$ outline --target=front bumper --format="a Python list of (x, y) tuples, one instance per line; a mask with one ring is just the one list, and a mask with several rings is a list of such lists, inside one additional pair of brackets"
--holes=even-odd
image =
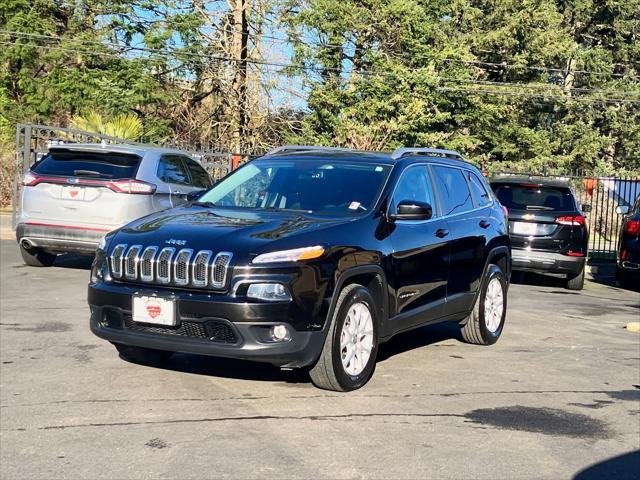
[(541, 273), (562, 274), (570, 276), (578, 275), (584, 268), (586, 257), (573, 257), (553, 252), (535, 251), (522, 249), (512, 248), (512, 266), (513, 270)]
[[(179, 325), (175, 327), (164, 327), (135, 323), (131, 318), (132, 295), (136, 293), (153, 295), (158, 291), (132, 286), (96, 283), (89, 285), (88, 299), (91, 310), (90, 326), (93, 333), (102, 338), (115, 343), (171, 351), (265, 362), (278, 366), (295, 368), (309, 366), (315, 363), (320, 354), (326, 334), (325, 330), (296, 330), (290, 303), (249, 303), (229, 296), (175, 291), (170, 294), (175, 299)], [(286, 324), (291, 338), (283, 342), (268, 341), (266, 333), (271, 325)]]
[(52, 225), (20, 223), (16, 228), (16, 238), (19, 243), (26, 239), (34, 248), (39, 248), (56, 253), (63, 253), (70, 252), (88, 254), (94, 254), (100, 242), (109, 229), (105, 229), (62, 226), (52, 226)]

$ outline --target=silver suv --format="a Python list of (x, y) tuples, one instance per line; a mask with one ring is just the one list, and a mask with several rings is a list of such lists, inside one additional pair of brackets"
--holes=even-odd
[(203, 167), (185, 152), (175, 150), (142, 146), (87, 144), (68, 144), (49, 147), (49, 153), (34, 164), (24, 178), (16, 235), (24, 262), (32, 266), (51, 266), (57, 254), (71, 252), (93, 254), (105, 234), (139, 217), (184, 203), (212, 185), (211, 178)]

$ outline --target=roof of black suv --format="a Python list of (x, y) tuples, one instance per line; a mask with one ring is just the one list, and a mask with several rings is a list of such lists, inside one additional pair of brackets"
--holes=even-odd
[(326, 147), (282, 147), (267, 153), (264, 157), (281, 157), (301, 159), (317, 159), (319, 155), (326, 158), (333, 158), (339, 160), (358, 161), (368, 163), (381, 163), (389, 165), (393, 165), (402, 160), (408, 162), (429, 160), (430, 162), (461, 166), (472, 166), (476, 168), (474, 165), (464, 160), (460, 154), (454, 151), (433, 149), (407, 148), (398, 149), (394, 152), (375, 152), (342, 148)]
[(552, 178), (530, 175), (499, 175), (490, 178), (490, 183), (526, 184), (553, 187), (563, 187), (567, 188), (570, 187), (570, 183), (568, 179)]

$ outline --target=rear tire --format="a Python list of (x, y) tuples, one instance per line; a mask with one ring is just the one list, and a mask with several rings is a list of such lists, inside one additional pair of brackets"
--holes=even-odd
[(374, 300), (369, 290), (358, 284), (351, 284), (343, 289), (338, 298), (320, 357), (317, 362), (309, 371), (312, 382), (318, 388), (335, 391), (350, 391), (360, 388), (368, 382), (374, 372), (378, 347), (378, 318)]
[(121, 357), (134, 363), (150, 365), (166, 362), (172, 356), (174, 352), (127, 345), (114, 343), (115, 348), (117, 349)]
[(467, 318), (461, 328), (461, 334), (466, 343), (481, 345), (490, 345), (495, 343), (501, 335), (506, 317), (507, 305), (507, 283), (506, 278), (500, 267), (494, 264), (490, 264), (487, 269), (477, 298), (472, 312)]
[(566, 288), (570, 290), (574, 290), (578, 291), (583, 289), (584, 285), (585, 273), (585, 268), (583, 267), (578, 275), (568, 278)]
[(21, 255), (25, 264), (29, 266), (38, 267), (48, 267), (52, 266), (56, 259), (57, 255), (46, 252), (38, 248), (32, 248), (28, 249), (24, 248), (22, 244), (19, 245)]

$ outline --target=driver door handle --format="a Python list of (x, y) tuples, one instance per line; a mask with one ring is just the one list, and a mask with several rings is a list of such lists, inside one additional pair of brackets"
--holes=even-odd
[(484, 229), (488, 228), (490, 226), (490, 222), (485, 220), (481, 220), (479, 223), (479, 226)]
[(439, 229), (435, 232), (435, 236), (442, 238), (446, 237), (449, 233), (449, 231), (445, 229)]

